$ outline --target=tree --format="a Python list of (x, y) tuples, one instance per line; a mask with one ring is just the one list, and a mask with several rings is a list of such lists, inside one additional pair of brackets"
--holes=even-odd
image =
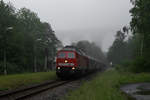
[(48, 61), (50, 61), (52, 63), (54, 60), (54, 56), (55, 58), (56, 52), (57, 44), (61, 43), (57, 38), (54, 33), (54, 32), (51, 27), (49, 23), (44, 22), (44, 23), (40, 21), (36, 14), (28, 9), (24, 8), (22, 8), (18, 13), (18, 17), (22, 22), (23, 27), (27, 28), (23, 31), (25, 31), (24, 35), (28, 37), (26, 39), (30, 41), (28, 42), (27, 40), (26, 42), (31, 52), (30, 56), (34, 58), (34, 60), (30, 60), (34, 62), (34, 70), (36, 73), (37, 69), (37, 59), (39, 63), (40, 61), (41, 63), (41, 59), (46, 59), (42, 61), (45, 63), (44, 64), (44, 70), (47, 71)]
[[(107, 57), (110, 63), (111, 62), (114, 64), (120, 64), (123, 60), (128, 59), (128, 55), (130, 55), (126, 52), (128, 52), (128, 49), (127, 44), (128, 44), (126, 40), (125, 42), (126, 36), (126, 34), (120, 30), (118, 31), (117, 32), (115, 38), (115, 40), (112, 45), (109, 49), (108, 54), (107, 52)], [(123, 31), (125, 31), (126, 32), (124, 28), (123, 27)]]
[(130, 11), (130, 12), (132, 15), (131, 28), (134, 34), (139, 34), (141, 43), (140, 52), (141, 52), (141, 56), (144, 56), (149, 58), (150, 56), (149, 49), (150, 51), (150, 30), (149, 25), (150, 27), (150, 20), (149, 22), (150, 16), (150, 9), (149, 4), (150, 6), (150, 1), (148, 0), (132, 0), (132, 2), (134, 6)]
[(1, 48), (0, 48), (1, 50), (0, 51), (3, 52), (3, 59), (4, 63), (3, 61), (4, 74), (7, 74), (7, 67), (6, 69), (7, 65), (7, 53), (8, 55), (7, 51), (9, 43), (8, 41), (11, 39), (7, 37), (11, 36), (10, 32), (8, 31), (11, 30), (14, 25), (16, 21), (16, 19), (14, 13), (15, 13), (13, 7), (10, 5), (5, 4), (3, 1), (4, 0), (0, 1), (0, 44)]
[[(47, 71), (50, 62), (52, 63), (54, 60), (56, 53), (57, 47), (61, 45), (61, 43), (57, 38), (49, 23), (45, 22), (41, 22), (39, 17), (38, 17), (36, 13), (26, 8), (22, 8), (18, 10), (15, 10), (15, 9), (12, 5), (4, 3), (3, 1), (0, 1), (0, 51), (0, 74), (2, 74), (6, 68), (7, 66), (7, 70), (8, 74), (17, 73), (28, 72)], [(13, 30), (9, 30), (12, 29), (13, 27)]]
[(50, 69), (52, 69), (53, 63), (56, 55), (57, 47), (60, 43), (61, 45), (61, 43), (57, 38), (55, 35), (53, 30), (52, 29), (50, 24), (45, 22), (46, 23), (43, 23), (44, 28), (42, 29), (44, 29), (43, 38), (41, 38), (42, 40), (41, 44), (42, 43), (43, 44), (45, 51), (44, 55), (45, 53), (45, 59), (44, 70), (47, 70), (48, 64), (48, 60), (50, 64), (49, 67), (50, 65)]
[[(124, 41), (117, 41), (124, 39), (124, 37), (122, 33), (122, 35), (118, 34), (119, 38), (116, 37), (116, 38), (113, 44), (110, 48), (108, 54), (108, 59), (116, 64), (121, 64), (121, 62), (125, 62), (125, 60), (129, 60), (131, 65), (130, 67), (132, 68), (129, 68), (134, 70), (134, 72), (139, 72), (146, 71), (144, 72), (150, 71), (149, 67), (150, 63), (148, 59), (150, 58), (150, 30), (149, 25), (150, 27), (150, 20), (149, 22), (150, 16), (150, 9), (149, 4), (150, 6), (150, 1), (148, 0), (130, 0), (133, 5), (133, 7), (130, 11), (131, 15), (132, 15), (132, 19), (130, 23), (131, 31), (133, 34), (133, 36), (130, 36), (128, 40)], [(126, 27), (123, 28), (123, 33), (126, 33), (124, 32), (128, 33), (128, 31)], [(122, 43), (121, 44), (121, 45), (118, 44)], [(122, 52), (119, 52), (120, 51)]]
[(37, 72), (37, 51), (38, 53), (37, 48), (37, 43), (41, 33), (41, 24), (40, 20), (37, 15), (37, 14), (33, 12), (28, 9), (24, 8), (21, 8), (17, 14), (17, 17), (20, 21), (20, 23), (22, 26), (21, 30), (22, 29), (24, 33), (23, 33), (25, 37), (26, 44), (24, 45), (28, 45), (29, 48), (27, 49), (30, 50), (30, 56), (34, 58), (33, 61), (31, 58), (31, 62), (32, 60), (34, 64), (34, 72)]

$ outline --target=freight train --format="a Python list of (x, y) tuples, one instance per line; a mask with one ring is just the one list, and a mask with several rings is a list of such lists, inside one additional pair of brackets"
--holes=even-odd
[(56, 62), (56, 73), (58, 77), (63, 78), (74, 76), (79, 76), (79, 77), (88, 73), (94, 72), (95, 71), (102, 70), (105, 66), (106, 65), (96, 59), (93, 58), (89, 56), (79, 49), (73, 46), (68, 46), (64, 47), (61, 51), (60, 49), (57, 53)]

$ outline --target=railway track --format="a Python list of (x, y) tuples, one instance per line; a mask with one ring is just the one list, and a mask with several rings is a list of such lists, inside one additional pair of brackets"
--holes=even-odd
[(0, 94), (0, 100), (22, 100), (26, 98), (37, 94), (45, 91), (51, 89), (53, 89), (68, 83), (72, 81), (66, 81), (54, 80), (56, 81), (51, 81), (44, 83), (32, 86), (29, 87), (16, 90), (7, 92), (5, 93)]
[(72, 82), (78, 81), (83, 79), (86, 78), (87, 78), (91, 75), (93, 74), (88, 74), (90, 75), (85, 75), (79, 78), (73, 80), (69, 80), (65, 81), (59, 80), (58, 79), (56, 80), (43, 83), (27, 87), (19, 89), (14, 90), (1, 93), (0, 94), (0, 100), (25, 100), (31, 97), (46, 91), (49, 90), (54, 89), (58, 87), (60, 87), (67, 84), (72, 84)]

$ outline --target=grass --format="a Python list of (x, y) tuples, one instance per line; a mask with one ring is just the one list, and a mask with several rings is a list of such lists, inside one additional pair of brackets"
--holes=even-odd
[(22, 74), (10, 75), (4, 76), (0, 76), (0, 90), (7, 90), (17, 88), (21, 86), (25, 86), (33, 84), (35, 84), (46, 81), (56, 79), (56, 76), (54, 71), (50, 72), (42, 72), (34, 73)]
[(114, 70), (109, 70), (99, 75), (93, 80), (84, 84), (77, 90), (70, 93), (65, 99), (70, 100), (127, 100), (127, 98), (119, 89), (121, 85), (129, 83), (144, 82), (150, 82), (150, 74), (146, 73), (137, 74), (129, 73), (121, 72), (123, 73), (118, 72)]

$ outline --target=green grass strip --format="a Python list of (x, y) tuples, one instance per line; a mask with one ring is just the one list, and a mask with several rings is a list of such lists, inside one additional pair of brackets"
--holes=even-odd
[(56, 76), (54, 71), (52, 72), (42, 72), (34, 73), (20, 74), (14, 75), (0, 76), (0, 90), (5, 90), (17, 88), (21, 86), (25, 86), (33, 84), (35, 84), (46, 81), (56, 79)]
[(150, 82), (150, 74), (143, 73), (139, 74), (125, 73), (120, 73), (114, 70), (109, 70), (99, 75), (93, 80), (84, 84), (78, 90), (74, 91), (68, 95), (65, 99), (70, 100), (127, 100), (127, 98), (119, 89), (121, 85), (129, 83), (144, 82)]

